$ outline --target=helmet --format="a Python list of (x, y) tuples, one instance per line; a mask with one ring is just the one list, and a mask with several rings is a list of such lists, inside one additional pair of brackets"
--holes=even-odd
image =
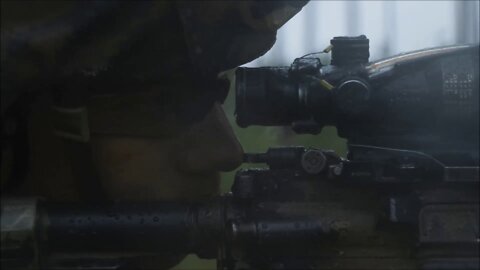
[[(277, 29), (302, 8), (306, 1), (277, 1), (273, 2), (239, 1), (206, 2), (190, 1), (175, 2), (165, 1), (79, 1), (30, 3), (2, 1), (2, 49), (1, 53), (2, 81), (2, 113), (26, 89), (51, 87), (51, 83), (60, 84), (61, 80), (71, 82), (70, 77), (94, 77), (99, 81), (107, 82), (112, 85), (101, 85), (102, 95), (107, 91), (143, 91), (140, 87), (129, 87), (140, 83), (171, 85), (178, 81), (191, 82), (193, 77), (196, 90), (207, 91), (218, 72), (243, 64), (265, 53), (274, 43)], [(198, 81), (204, 81), (208, 87), (198, 87)], [(30, 13), (25, 10), (35, 10), (35, 14)], [(67, 91), (68, 86), (60, 91)]]

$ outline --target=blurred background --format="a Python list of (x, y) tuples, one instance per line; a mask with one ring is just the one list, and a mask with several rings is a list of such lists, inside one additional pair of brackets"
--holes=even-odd
[(370, 39), (370, 60), (375, 60), (391, 56), (400, 53), (430, 47), (448, 45), (459, 43), (479, 43), (479, 0), (461, 1), (393, 1), (311, 1), (302, 10), (279, 30), (277, 36), (277, 41), (271, 50), (261, 57), (245, 65), (251, 67), (274, 65), (289, 65), (294, 59), (307, 53), (322, 50), (329, 45), (330, 39), (335, 36), (354, 36), (364, 34)]
[[(357, 35), (364, 34), (370, 39), (370, 62), (400, 53), (431, 47), (450, 45), (464, 43), (479, 43), (479, 0), (429, 1), (389, 1), (311, 1), (294, 17), (289, 21), (278, 31), (276, 44), (264, 55), (251, 62), (243, 65), (249, 67), (272, 66), (289, 66), (295, 58), (312, 52), (321, 51), (330, 44), (330, 40), (335, 36)], [(249, 127), (244, 129), (240, 128), (235, 124), (234, 108), (234, 89), (231, 89), (224, 106), (227, 116), (245, 152), (265, 152), (270, 146), (291, 145), (301, 145), (334, 150), (341, 156), (346, 156), (346, 141), (338, 137), (334, 127), (325, 127), (320, 135), (296, 135), (287, 127)], [(216, 265), (215, 260), (201, 260), (191, 254), (174, 270), (215, 269)], [(229, 191), (234, 176), (234, 172), (222, 174), (221, 193)]]

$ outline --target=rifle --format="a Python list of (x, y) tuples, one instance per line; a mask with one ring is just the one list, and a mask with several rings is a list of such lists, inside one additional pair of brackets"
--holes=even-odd
[(108, 203), (101, 205), (55, 203), (29, 199), (3, 199), (1, 209), (2, 265), (8, 268), (71, 269), (129, 269), (129, 264), (137, 255), (194, 253), (203, 258), (217, 258), (217, 270), (248, 269), (479, 269), (479, 177), (478, 141), (479, 45), (461, 45), (417, 51), (370, 63), (366, 36), (333, 38), (331, 65), (323, 65), (317, 53), (297, 58), (290, 67), (238, 68), (236, 72), (236, 115), (238, 125), (291, 125), (294, 132), (318, 134), (325, 125), (335, 125), (340, 136), (348, 139), (348, 156), (344, 158), (329, 150), (301, 147), (272, 147), (265, 153), (245, 153), (245, 163), (265, 163), (265, 168), (250, 168), (237, 171), (231, 192), (202, 203), (161, 202), (128, 204)]

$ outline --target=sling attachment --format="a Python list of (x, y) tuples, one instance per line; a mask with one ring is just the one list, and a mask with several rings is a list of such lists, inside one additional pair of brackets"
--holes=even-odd
[(52, 107), (54, 116), (53, 130), (54, 134), (64, 139), (66, 155), (70, 159), (73, 177), (82, 200), (93, 202), (100, 202), (106, 199), (105, 191), (100, 181), (97, 170), (93, 161), (92, 148), (90, 141), (90, 133), (88, 121), (88, 112), (83, 98), (73, 95), (74, 102), (64, 102), (67, 101), (72, 101), (72, 95), (68, 95), (68, 98), (64, 98), (56, 96), (55, 106)]

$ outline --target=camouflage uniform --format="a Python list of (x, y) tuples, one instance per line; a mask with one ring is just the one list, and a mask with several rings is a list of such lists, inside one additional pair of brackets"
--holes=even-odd
[[(226, 86), (216, 80), (219, 72), (245, 63), (265, 53), (275, 42), (276, 30), (301, 9), (305, 2), (207, 1), (176, 2), (158, 1), (1, 1), (1, 100), (2, 130), (2, 193), (9, 192), (17, 179), (27, 177), (25, 163), (34, 163), (28, 194), (22, 186), (16, 195), (46, 195), (40, 191), (49, 183), (38, 184), (36, 179), (41, 179), (47, 164), (52, 162), (46, 154), (32, 157), (19, 154), (34, 136), (37, 141), (50, 140), (49, 147), (65, 147), (44, 136), (40, 138), (38, 134), (26, 134), (32, 129), (49, 129), (53, 127), (40, 116), (53, 107), (85, 107), (95, 117), (88, 119), (89, 131), (94, 133), (136, 135), (157, 137), (170, 130), (153, 124), (169, 113), (179, 116), (174, 120), (194, 122), (203, 118), (215, 101), (224, 98)], [(71, 168), (67, 161), (59, 160), (52, 170), (67, 170)], [(209, 194), (215, 191), (215, 187), (203, 185), (194, 192)], [(32, 146), (40, 153), (51, 151), (40, 143)], [(64, 193), (59, 198), (75, 198), (75, 194)], [(172, 260), (164, 265), (173, 265)], [(8, 127), (13, 122), (14, 129)], [(39, 97), (46, 94), (47, 98)]]

